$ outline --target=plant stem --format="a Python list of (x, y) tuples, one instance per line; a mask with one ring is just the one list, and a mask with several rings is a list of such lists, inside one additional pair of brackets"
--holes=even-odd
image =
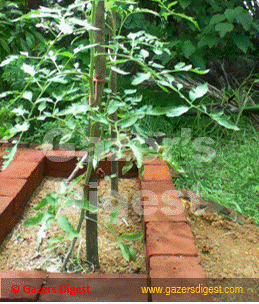
[[(72, 242), (69, 250), (66, 255), (64, 262), (62, 266), (62, 270), (60, 271), (65, 271), (66, 269), (67, 264), (73, 251), (76, 241), (77, 241), (77, 237), (75, 237)], [(85, 184), (88, 185), (90, 180), (91, 172), (92, 174), (93, 164), (93, 160), (91, 160), (88, 165), (87, 168), (85, 180)], [(83, 221), (85, 217), (85, 210), (83, 209), (82, 208), (76, 231), (79, 233), (81, 229)], [(96, 123), (93, 123), (91, 127), (90, 134), (92, 137), (95, 131)], [(88, 188), (84, 188), (84, 199), (86, 199), (88, 197), (89, 193), (89, 188), (87, 187)], [(72, 178), (71, 176), (74, 175), (74, 171), (77, 169), (75, 169), (70, 176), (69, 178), (71, 179)], [(81, 161), (82, 162), (84, 158), (86, 158), (85, 154)], [(77, 167), (79, 168), (79, 167), (80, 162)], [(89, 206), (89, 201), (88, 203), (88, 208)]]
[[(116, 159), (116, 155), (112, 153), (111, 160), (111, 186), (112, 196), (115, 191), (118, 192), (118, 161), (114, 160)], [(112, 98), (116, 98), (117, 92), (117, 74), (114, 70), (110, 70), (109, 79), (109, 88), (111, 92), (108, 97), (109, 102)], [(109, 36), (111, 42), (114, 39), (112, 38), (116, 36), (116, 13), (114, 12), (110, 12), (109, 25), (110, 25)], [(111, 138), (114, 139), (117, 137), (116, 130), (112, 129), (111, 132)], [(117, 121), (117, 110), (116, 112), (112, 114), (110, 118), (114, 121)], [(116, 54), (113, 60), (116, 61)]]
[[(94, 69), (94, 58), (95, 52), (94, 48), (91, 48), (90, 55), (90, 64), (89, 79), (90, 95), (89, 100), (91, 104), (93, 103), (95, 98), (94, 93), (94, 85), (93, 81)], [(85, 180), (85, 184), (88, 185), (89, 183), (93, 167), (93, 159), (91, 159), (91, 153), (88, 153), (88, 160), (89, 162), (87, 168)], [(72, 242), (69, 250), (66, 255), (64, 262), (62, 266), (62, 271), (66, 270), (66, 267), (74, 248), (77, 238), (75, 237)], [(80, 215), (79, 221), (76, 229), (78, 233), (80, 232), (85, 216), (85, 211), (86, 210), (82, 209)], [(89, 135), (90, 139), (94, 137), (96, 126), (96, 122), (93, 123), (93, 125), (89, 119)], [(94, 22), (95, 18), (96, 8), (95, 1), (92, 1), (92, 25)], [(88, 199), (89, 193), (89, 188), (84, 188), (84, 200)], [(90, 32), (90, 44), (94, 44), (94, 34), (92, 29)], [(88, 201), (88, 205), (89, 207), (89, 203)]]

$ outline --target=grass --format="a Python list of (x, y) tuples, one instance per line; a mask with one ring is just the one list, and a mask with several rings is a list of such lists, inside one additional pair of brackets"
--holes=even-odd
[[(255, 129), (250, 120), (243, 116), (240, 122), (240, 131), (236, 132), (222, 128), (214, 123), (208, 118), (204, 117), (197, 119), (197, 117), (181, 117), (170, 122), (160, 117), (159, 119), (150, 117), (148, 121), (143, 122), (143, 125), (148, 124), (151, 129), (155, 129), (165, 133), (167, 138), (181, 137), (181, 128), (190, 128), (191, 136), (189, 141), (183, 138), (179, 144), (172, 145), (172, 154), (173, 160), (185, 170), (186, 175), (178, 177), (174, 182), (177, 189), (186, 189), (194, 192), (206, 200), (210, 199), (218, 202), (225, 206), (240, 212), (247, 217), (251, 217), (259, 225), (259, 138), (258, 140), (259, 131)], [(197, 144), (197, 139), (203, 137), (210, 138), (210, 142)]]

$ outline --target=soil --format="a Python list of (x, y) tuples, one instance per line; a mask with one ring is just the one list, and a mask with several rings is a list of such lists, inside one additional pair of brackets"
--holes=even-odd
[[(255, 291), (258, 295), (259, 290), (258, 286), (259, 272), (259, 227), (252, 222), (251, 219), (247, 219), (239, 214), (237, 221), (226, 217), (218, 213), (208, 210), (201, 212), (192, 210), (192, 204), (188, 201), (182, 199), (185, 205), (185, 212), (191, 229), (193, 234), (196, 247), (201, 260), (201, 264), (208, 280), (209, 286), (215, 286), (223, 285), (227, 287), (235, 285), (250, 288), (250, 291), (242, 301), (254, 301)], [(212, 294), (214, 301), (235, 301), (239, 298), (237, 294), (226, 295)], [(233, 280), (238, 278), (247, 280)]]
[[(38, 213), (33, 208), (48, 194), (58, 190), (63, 179), (47, 177), (35, 191), (30, 200), (21, 218), (0, 248), (0, 270), (46, 270), (50, 272), (60, 272), (63, 260), (66, 252), (71, 242), (67, 240), (52, 251), (44, 251), (49, 244), (46, 240), (58, 237), (65, 234), (55, 223), (51, 223), (39, 252), (36, 247), (39, 225), (27, 230), (23, 225), (24, 221)], [(132, 242), (127, 242), (133, 249), (136, 254), (136, 262), (132, 262), (125, 260), (122, 256), (119, 245), (115, 244), (116, 239), (106, 229), (99, 225), (98, 228), (98, 236), (100, 268), (96, 269), (86, 261), (85, 236), (85, 223), (81, 229), (82, 234), (77, 241), (67, 272), (100, 273), (146, 273), (146, 264), (143, 239)], [(119, 179), (119, 191), (127, 192), (128, 198), (128, 209), (118, 215), (116, 222), (112, 227), (116, 235), (124, 233), (143, 233), (142, 217), (136, 213), (130, 203), (133, 195), (139, 190), (139, 183), (138, 179)], [(102, 225), (108, 225), (110, 221), (109, 218), (112, 207), (107, 198), (110, 188), (110, 180), (101, 180), (98, 187), (99, 208), (98, 219)], [(79, 216), (79, 208), (73, 205), (60, 213), (67, 215), (71, 224), (76, 228)], [(83, 189), (77, 185), (75, 196), (81, 198)]]

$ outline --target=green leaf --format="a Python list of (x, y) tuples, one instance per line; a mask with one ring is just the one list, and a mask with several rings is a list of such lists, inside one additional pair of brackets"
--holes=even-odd
[(43, 102), (47, 102), (54, 103), (54, 102), (51, 98), (43, 97), (45, 98), (40, 98), (36, 100), (35, 104)]
[[(73, 54), (68, 51), (64, 52), (58, 54), (61, 56), (63, 56), (68, 58), (72, 58), (75, 56)], [(74, 51), (75, 53), (75, 50)]]
[(194, 20), (194, 18), (184, 15), (186, 14), (172, 12), (169, 14), (167, 15), (174, 15), (181, 18), (185, 19), (190, 22), (198, 29), (199, 29), (198, 23)]
[(94, 121), (101, 122), (99, 123), (104, 124), (108, 126), (110, 124), (106, 117), (103, 117), (102, 114), (95, 114), (91, 116), (91, 119)]
[(1, 62), (0, 67), (6, 66), (7, 65), (13, 61), (19, 58), (19, 56), (17, 55), (12, 55), (8, 57), (8, 58)]
[(172, 109), (172, 107), (158, 107), (152, 108), (152, 106), (150, 106), (145, 112), (146, 115), (158, 116), (167, 114), (170, 109)]
[(46, 249), (43, 251), (46, 252), (50, 251), (56, 248), (60, 243), (60, 242), (56, 243), (55, 243), (48, 246), (47, 245)]
[(123, 258), (127, 260), (130, 260), (130, 255), (129, 248), (128, 250), (129, 245), (125, 245), (124, 243), (120, 242), (118, 243), (122, 254)]
[(69, 82), (64, 78), (66, 77), (61, 75), (57, 75), (53, 77), (48, 79), (48, 80), (51, 84), (52, 82), (57, 83), (66, 84)]
[(124, 259), (135, 262), (136, 260), (136, 256), (134, 251), (131, 246), (125, 244), (121, 242), (118, 242), (120, 249)]
[(223, 126), (228, 129), (231, 129), (236, 131), (240, 130), (240, 129), (225, 117), (222, 117), (222, 112), (216, 114), (212, 114), (210, 115), (212, 119), (214, 119), (219, 125)]
[(136, 158), (137, 163), (137, 167), (140, 168), (142, 165), (143, 161), (143, 157), (142, 152), (140, 148), (132, 139), (131, 141), (129, 141), (128, 145), (131, 149), (133, 153)]
[(25, 91), (23, 95), (23, 98), (28, 100), (31, 101), (32, 101), (33, 93), (29, 91)]
[(28, 65), (24, 63), (22, 66), (22, 70), (26, 73), (32, 76), (33, 76), (37, 73), (36, 72), (34, 68), (34, 66)]
[(68, 107), (68, 108), (64, 110), (59, 112), (57, 115), (58, 116), (62, 116), (70, 114), (73, 114), (73, 116), (77, 114), (85, 113), (86, 112), (90, 110), (90, 106), (85, 104), (74, 104)]
[(60, 228), (68, 234), (69, 238), (79, 237), (79, 233), (76, 231), (75, 231), (73, 227), (69, 222), (68, 218), (64, 215), (63, 215), (58, 218), (57, 222)]
[(79, 47), (75, 48), (73, 52), (75, 53), (73, 54), (78, 54), (76, 53), (81, 52), (89, 49), (94, 47), (98, 45), (99, 44), (94, 44), (90, 45), (86, 45), (88, 46), (80, 45)]
[(128, 249), (129, 251), (130, 257), (130, 261), (135, 262), (136, 262), (136, 255), (132, 247), (130, 245)]
[(178, 107), (174, 107), (169, 110), (166, 114), (167, 117), (176, 117), (180, 116), (186, 112), (190, 109), (190, 107), (184, 106), (180, 106)]
[(115, 224), (115, 223), (117, 219), (118, 213), (119, 213), (118, 208), (114, 208), (114, 209), (110, 214), (110, 224)]
[[(180, 6), (184, 9), (190, 5), (192, 1), (193, 0), (179, 0), (179, 2)], [(174, 2), (172, 3), (176, 3), (178, 2)]]
[(193, 101), (198, 98), (202, 97), (203, 96), (207, 93), (208, 89), (208, 85), (209, 84), (205, 83), (201, 85), (200, 85), (197, 87), (192, 89), (189, 93), (189, 98)]
[(43, 208), (47, 206), (48, 205), (52, 206), (56, 206), (58, 202), (58, 194), (56, 192), (52, 192), (52, 193), (46, 195), (39, 204), (34, 207), (35, 210), (38, 210)]
[(176, 70), (178, 70), (184, 67), (185, 65), (185, 63), (184, 62), (180, 62), (178, 63), (174, 66), (175, 71)]
[(34, 48), (35, 46), (35, 39), (33, 35), (29, 32), (27, 32), (26, 35), (26, 41), (30, 49)]
[(199, 48), (205, 46), (209, 46), (207, 47), (211, 48), (219, 43), (220, 39), (219, 37), (215, 36), (215, 34), (212, 36), (202, 36), (198, 43), (198, 46)]
[(131, 116), (131, 117), (119, 120), (118, 125), (120, 128), (124, 129), (129, 127), (135, 124), (139, 118), (139, 116)]
[(47, 199), (45, 198), (43, 198), (40, 203), (35, 206), (34, 209), (37, 210), (43, 209), (45, 207), (49, 204)]
[[(191, 59), (191, 60), (194, 65), (195, 66), (199, 67), (201, 70), (205, 70), (206, 66), (206, 62), (204, 58), (202, 56), (195, 54), (193, 54), (190, 59)], [(198, 73), (200, 72), (199, 70)], [(195, 73), (197, 73), (196, 71)]]
[(73, 26), (72, 28), (69, 24), (65, 23), (64, 19), (61, 19), (61, 21), (59, 25), (58, 26), (58, 27), (62, 33), (67, 34), (72, 34), (73, 32)]
[(99, 29), (89, 24), (86, 20), (82, 20), (74, 18), (70, 18), (69, 21), (75, 24), (83, 27), (87, 30), (95, 30), (99, 31)]
[(233, 23), (234, 20), (236, 16), (237, 12), (236, 13), (235, 9), (226, 9), (226, 12), (225, 10), (224, 14), (229, 22), (232, 23)]
[(46, 40), (42, 34), (41, 34), (37, 31), (36, 30), (32, 30), (33, 35), (44, 45), (46, 41)]
[(100, 210), (99, 209), (98, 207), (91, 204), (89, 204), (89, 205), (85, 203), (82, 207), (84, 209), (92, 213), (96, 213)]
[(71, 199), (70, 199), (66, 201), (64, 205), (68, 207), (74, 204), (75, 202), (75, 200)]
[(242, 25), (245, 31), (248, 31), (250, 28), (252, 22), (252, 18), (249, 14), (248, 11), (247, 11), (241, 7), (238, 7), (234, 10), (237, 11), (238, 9), (239, 13), (237, 13), (235, 19), (236, 17), (236, 20), (240, 22)]
[(100, 210), (99, 209), (98, 207), (91, 204), (90, 203), (89, 201), (85, 199), (80, 199), (82, 200), (75, 200), (75, 202), (76, 206), (77, 206), (82, 209), (86, 210), (92, 213), (96, 213)]
[(117, 73), (123, 75), (127, 75), (131, 73), (127, 72), (126, 72), (120, 69), (113, 66), (112, 65), (111, 70), (112, 70)]
[(131, 95), (137, 92), (137, 90), (135, 89), (127, 89), (129, 90), (124, 90), (124, 93), (127, 95)]
[(188, 58), (195, 52), (195, 47), (190, 40), (188, 40), (184, 42), (182, 47), (182, 51), (185, 57)]
[(125, 98), (125, 102), (129, 101), (133, 104), (135, 104), (141, 101), (142, 101), (143, 96), (141, 95), (137, 95), (139, 96), (132, 96)]
[(6, 91), (0, 94), (0, 98), (3, 98), (9, 95), (13, 95), (15, 93), (12, 91)]
[(50, 244), (61, 242), (64, 238), (64, 237), (60, 235), (56, 238), (49, 239), (46, 241)]
[(149, 52), (144, 49), (141, 49), (140, 54), (144, 59), (148, 57), (149, 56)]
[(250, 36), (241, 36), (240, 34), (238, 35), (237, 35), (233, 38), (236, 45), (239, 49), (245, 53), (247, 53), (248, 48), (253, 46), (252, 45), (250, 38), (248, 37)]
[(140, 84), (145, 81), (149, 79), (150, 78), (150, 74), (149, 72), (147, 73), (137, 73), (136, 77), (133, 80), (131, 84), (133, 85), (137, 85)]
[(160, 14), (152, 10), (143, 8), (136, 8), (134, 12), (135, 13), (140, 13), (144, 12), (145, 13), (149, 13), (158, 17), (162, 17), (159, 15)]
[(220, 37), (222, 38), (229, 32), (231, 32), (234, 28), (233, 24), (226, 22), (224, 23), (220, 23), (215, 26), (215, 30), (219, 32)]
[(23, 116), (25, 114), (29, 112), (27, 110), (23, 108), (23, 106), (16, 108), (11, 111), (18, 116)]
[(107, 114), (111, 115), (112, 114), (116, 112), (119, 106), (119, 103), (115, 100), (111, 100), (108, 106), (107, 110)]
[(8, 149), (6, 150), (8, 153), (8, 154), (3, 156), (3, 158), (6, 160), (3, 163), (1, 170), (5, 170), (10, 164), (13, 160), (15, 156), (17, 149), (17, 143), (16, 145), (10, 148), (6, 148)]
[(44, 213), (37, 212), (39, 213), (35, 216), (28, 219), (24, 222), (24, 227), (29, 228), (31, 228), (43, 222), (46, 216), (47, 215), (43, 212)]
[[(133, 127), (137, 134), (141, 135), (142, 137), (146, 137), (148, 136), (146, 131), (141, 127), (140, 126), (137, 122)], [(129, 158), (130, 160), (130, 157)]]
[(225, 20), (226, 20), (226, 16), (219, 14), (215, 14), (217, 15), (214, 15), (211, 19), (209, 24), (212, 25), (218, 24), (219, 23)]
[(124, 234), (120, 235), (121, 238), (126, 241), (131, 241), (138, 240), (143, 238), (143, 234), (139, 233), (122, 233)]
[(0, 38), (0, 44), (1, 46), (6, 52), (7, 53), (9, 54), (11, 51), (6, 41), (2, 38)]
[(125, 175), (133, 166), (133, 164), (131, 160), (130, 162), (125, 165), (122, 169), (122, 175)]
[(39, 111), (41, 112), (46, 109), (47, 106), (46, 101), (42, 101), (44, 102), (41, 102), (38, 108)]
[(47, 213), (51, 215), (55, 215), (57, 211), (57, 208), (55, 206), (51, 205), (50, 205), (47, 210)]

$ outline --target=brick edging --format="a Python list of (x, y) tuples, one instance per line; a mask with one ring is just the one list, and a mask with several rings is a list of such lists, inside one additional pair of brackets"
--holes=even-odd
[[(107, 288), (107, 282), (112, 280), (106, 280), (100, 285), (100, 279), (108, 278), (140, 279), (143, 285), (150, 284), (155, 286), (155, 280), (160, 278), (167, 279), (177, 278), (188, 279), (193, 278), (206, 279), (205, 275), (201, 267), (190, 228), (187, 223), (183, 210), (182, 202), (178, 197), (174, 187), (169, 169), (165, 161), (156, 159), (144, 162), (145, 171), (143, 179), (139, 176), (141, 190), (143, 191), (142, 200), (146, 201), (149, 196), (148, 204), (143, 204), (143, 218), (145, 234), (148, 275), (87, 275), (57, 274), (34, 271), (0, 271), (0, 278), (19, 279), (23, 281), (29, 278), (35, 279), (38, 284), (48, 283), (52, 279), (59, 277), (67, 280), (76, 277), (83, 279), (99, 279), (99, 288)], [(46, 152), (22, 149), (18, 151), (15, 159), (5, 171), (0, 172), (0, 243), (3, 241), (21, 215), (24, 206), (35, 189), (41, 182), (44, 176), (68, 177), (76, 165), (76, 157), (80, 157), (85, 153), (81, 152), (54, 151)], [(182, 294), (179, 299), (179, 295), (152, 294), (152, 301), (210, 301), (211, 297), (205, 297), (200, 294), (193, 294), (189, 300)], [(55, 301), (55, 296), (38, 294), (25, 294), (21, 295), (9, 292), (6, 296), (0, 293), (0, 300), (26, 300)], [(127, 283), (123, 289), (117, 291), (122, 296), (117, 300), (126, 301), (148, 301), (148, 295), (129, 292), (129, 287)], [(110, 174), (110, 163), (107, 159), (100, 162), (100, 166), (106, 174)], [(135, 165), (128, 173), (128, 177), (136, 176), (137, 169)], [(97, 298), (88, 298), (89, 301), (103, 301), (100, 291)], [(125, 164), (125, 160), (119, 162), (120, 177), (122, 168)], [(108, 284), (110, 290), (112, 284)], [(71, 297), (68, 301), (74, 301)]]

